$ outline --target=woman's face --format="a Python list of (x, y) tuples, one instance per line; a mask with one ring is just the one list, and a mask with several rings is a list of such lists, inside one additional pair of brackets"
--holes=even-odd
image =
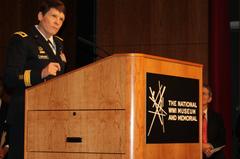
[(38, 16), (39, 24), (39, 28), (45, 35), (48, 38), (56, 34), (60, 29), (65, 19), (65, 17), (64, 13), (54, 8), (51, 8), (50, 10), (43, 15), (42, 12), (39, 12)]

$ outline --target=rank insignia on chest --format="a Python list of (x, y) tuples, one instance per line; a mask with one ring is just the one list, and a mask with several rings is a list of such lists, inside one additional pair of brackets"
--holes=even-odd
[(46, 54), (46, 53), (42, 47), (40, 46), (38, 46), (39, 55), (40, 54)]
[(44, 60), (48, 60), (49, 59), (48, 55), (38, 55), (38, 59)]

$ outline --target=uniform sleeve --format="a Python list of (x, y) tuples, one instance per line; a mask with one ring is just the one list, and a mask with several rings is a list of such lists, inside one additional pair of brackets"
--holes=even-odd
[(10, 40), (9, 44), (7, 48), (7, 56), (4, 80), (7, 87), (13, 89), (21, 87), (23, 88), (28, 87), (41, 82), (42, 81), (41, 76), (41, 70), (32, 70), (29, 66), (28, 68), (27, 64), (29, 49), (26, 40), (27, 37), (23, 37), (18, 35), (14, 35)]

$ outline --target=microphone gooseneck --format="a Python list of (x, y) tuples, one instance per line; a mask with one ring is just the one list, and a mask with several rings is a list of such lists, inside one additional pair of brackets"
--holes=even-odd
[[(106, 56), (105, 57), (112, 55), (109, 53), (109, 52), (102, 48), (97, 45), (95, 45), (97, 44), (86, 39), (79, 36), (76, 38), (81, 42), (90, 46), (98, 49), (105, 53)], [(97, 56), (99, 56), (103, 58), (105, 58), (99, 55)]]

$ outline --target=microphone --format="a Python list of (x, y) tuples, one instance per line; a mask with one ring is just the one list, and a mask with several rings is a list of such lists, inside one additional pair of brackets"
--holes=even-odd
[(79, 36), (76, 38), (81, 42), (90, 46), (98, 49), (105, 53), (105, 56), (104, 57), (99, 55), (98, 56), (102, 58), (106, 57), (111, 55), (109, 52), (102, 48), (97, 45), (95, 45), (97, 44), (86, 39)]

